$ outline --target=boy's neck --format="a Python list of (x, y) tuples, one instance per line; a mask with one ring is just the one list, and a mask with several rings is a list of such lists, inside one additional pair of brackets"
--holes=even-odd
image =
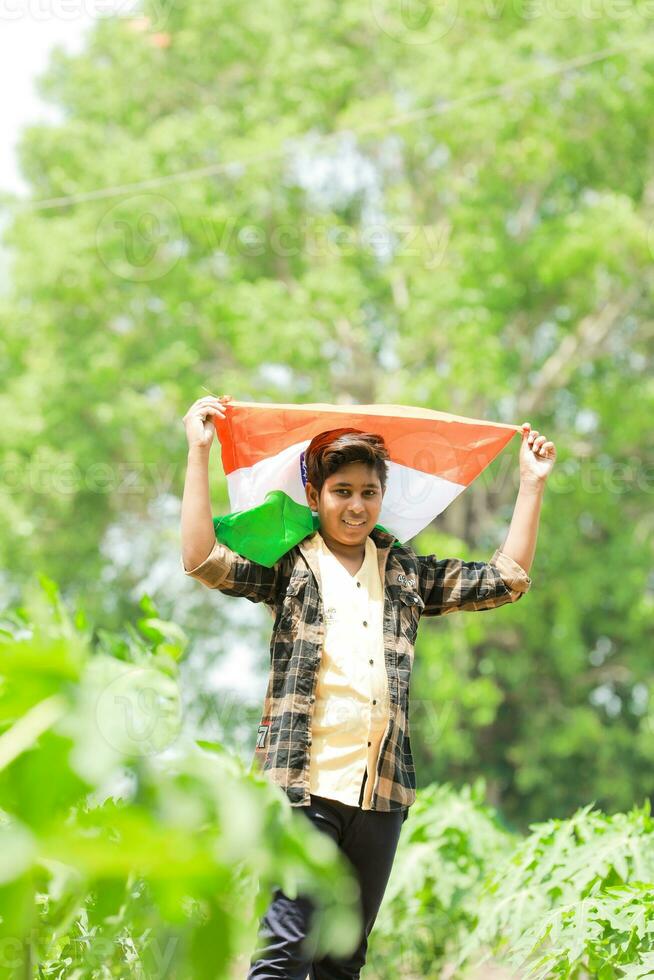
[(359, 561), (360, 562), (364, 561), (366, 545), (365, 541), (360, 544), (349, 546), (331, 541), (319, 528), (318, 532), (321, 536), (326, 546), (339, 560), (343, 560), (352, 563)]

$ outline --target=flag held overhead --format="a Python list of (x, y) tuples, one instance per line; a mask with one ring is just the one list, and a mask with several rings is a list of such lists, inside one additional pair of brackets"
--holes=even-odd
[(441, 513), (495, 458), (521, 427), (458, 416), (422, 408), (391, 405), (272, 404), (231, 401), (226, 405), (226, 417), (215, 420), (232, 513), (213, 520), (217, 539), (241, 555), (268, 567), (319, 526), (307, 503), (302, 466), (303, 454), (313, 437), (326, 430), (347, 426), (382, 436), (389, 452), (388, 481), (380, 515), (380, 526), (394, 534), (402, 544), (416, 535)]

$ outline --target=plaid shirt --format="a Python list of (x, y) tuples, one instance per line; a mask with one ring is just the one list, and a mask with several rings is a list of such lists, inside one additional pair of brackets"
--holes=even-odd
[[(209, 555), (198, 567), (184, 573), (226, 594), (265, 603), (274, 617), (270, 649), (271, 667), (252, 765), (283, 789), (293, 806), (310, 805), (309, 772), (312, 715), (324, 636), (324, 624), (318, 556), (301, 541), (270, 568), (244, 558), (217, 541)], [(497, 548), (489, 563), (418, 555), (408, 546), (399, 544), (393, 536), (375, 527), (370, 534), (375, 544), (385, 596), (383, 618), (384, 651), (390, 699), (390, 717), (380, 748), (371, 801), (372, 810), (389, 811), (408, 808), (415, 800), (416, 780), (410, 742), (409, 717), (409, 687), (417, 630), (421, 616), (442, 616), (459, 610), (481, 611), (519, 600), (531, 585), (531, 580), (519, 564)]]

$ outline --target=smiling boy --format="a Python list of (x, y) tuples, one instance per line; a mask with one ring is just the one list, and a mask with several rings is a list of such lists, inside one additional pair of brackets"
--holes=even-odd
[(228, 399), (199, 398), (184, 418), (189, 444), (188, 466), (182, 508), (182, 564), (185, 573), (222, 592), (265, 603), (274, 614), (270, 673), (253, 761), (321, 831), (329, 834), (350, 861), (359, 883), (363, 929), (357, 949), (345, 959), (315, 958), (314, 906), (306, 895), (291, 899), (278, 888), (262, 921), (248, 979), (279, 978), (330, 980), (359, 977), (366, 958), (368, 940), (386, 888), (403, 823), (415, 798), (416, 780), (409, 735), (409, 683), (420, 616), (444, 615), (459, 610), (486, 610), (520, 599), (532, 584), (528, 574), (534, 555), (543, 488), (555, 459), (555, 446), (524, 423), (520, 453), (520, 489), (506, 541), (487, 563), (419, 555), (377, 525), (386, 488), (388, 452), (381, 437), (353, 429), (338, 429), (316, 435), (305, 452), (307, 502), (318, 517), (318, 528), (270, 568), (241, 557), (216, 540), (209, 501), (208, 455), (214, 428), (211, 416), (224, 418)]

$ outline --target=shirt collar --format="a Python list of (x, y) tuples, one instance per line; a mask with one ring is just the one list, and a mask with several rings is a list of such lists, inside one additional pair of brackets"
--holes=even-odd
[[(377, 526), (375, 526), (370, 533), (369, 536), (378, 549), (390, 548), (393, 543), (397, 540), (393, 534), (384, 530)], [(299, 543), (301, 548), (319, 548), (321, 545), (322, 537), (317, 529), (310, 534)]]
[[(321, 547), (321, 540), (316, 540), (316, 537), (321, 538), (317, 530), (299, 542), (298, 547), (307, 564), (313, 573), (320, 589), (322, 589), (320, 570), (319, 551)], [(391, 546), (396, 539), (394, 535), (374, 526), (369, 536), (376, 547), (379, 571), (383, 582), (388, 555), (390, 552)]]

